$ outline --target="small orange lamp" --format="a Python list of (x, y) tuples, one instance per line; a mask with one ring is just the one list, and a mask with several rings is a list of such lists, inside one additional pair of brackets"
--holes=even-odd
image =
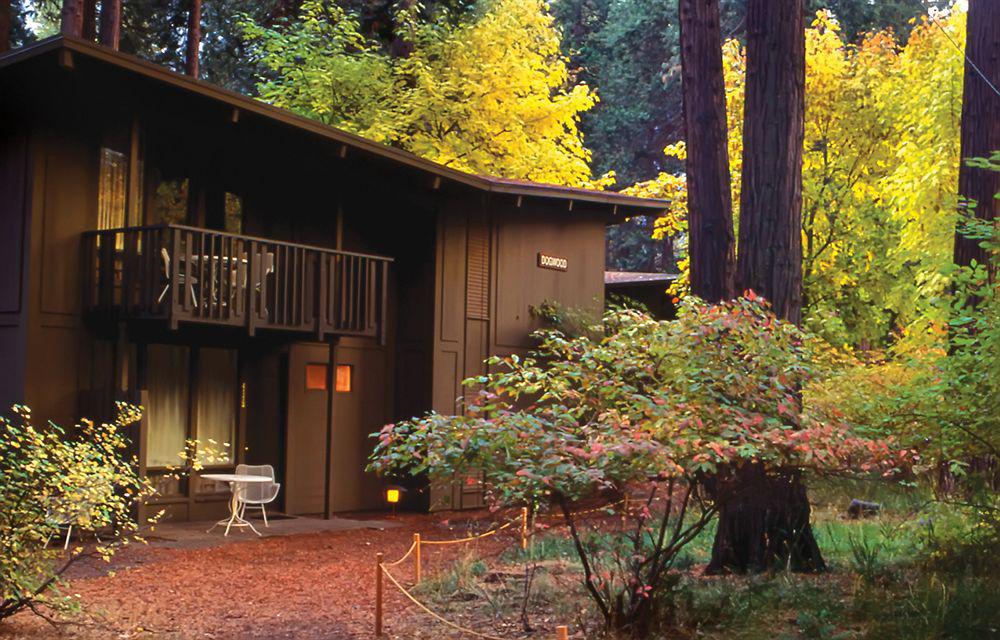
[(393, 518), (396, 513), (396, 505), (400, 502), (402, 495), (406, 490), (405, 488), (393, 485), (386, 488), (384, 493), (386, 502), (391, 505)]

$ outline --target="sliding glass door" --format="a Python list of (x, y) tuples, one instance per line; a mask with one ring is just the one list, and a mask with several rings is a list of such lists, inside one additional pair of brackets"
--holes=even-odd
[[(157, 483), (162, 499), (178, 501), (194, 496), (189, 483), (170, 478), (170, 468), (183, 465), (182, 455), (199, 455), (206, 466), (231, 467), (236, 461), (239, 392), (238, 353), (233, 349), (179, 345), (149, 344), (146, 349), (147, 425), (146, 465), (152, 476), (161, 478)], [(213, 493), (226, 489), (206, 485), (194, 490), (200, 493)], [(190, 441), (198, 442), (197, 450), (188, 451)]]

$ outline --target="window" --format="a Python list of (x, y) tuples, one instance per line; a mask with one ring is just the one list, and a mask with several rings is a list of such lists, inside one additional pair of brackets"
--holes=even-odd
[[(200, 348), (198, 354), (198, 367), (196, 393), (196, 432), (202, 446), (212, 451), (215, 458), (210, 464), (222, 464), (233, 463), (233, 444), (236, 426), (237, 380), (238, 376), (236, 351), (216, 348)], [(226, 460), (218, 460), (221, 454)]]
[[(97, 229), (102, 230), (141, 225), (142, 177), (142, 164), (139, 158), (139, 133), (137, 124), (130, 127), (116, 127), (104, 133), (99, 153), (98, 194), (98, 209)], [(124, 238), (119, 237), (117, 241), (119, 249), (123, 248)]]
[(188, 218), (189, 182), (188, 178), (165, 178), (156, 170), (153, 179), (154, 187), (152, 191), (150, 207), (150, 224), (184, 224)]
[(225, 212), (225, 231), (229, 233), (238, 234), (243, 233), (243, 208), (242, 199), (238, 196), (226, 191), (224, 204)]
[(327, 364), (308, 363), (305, 368), (306, 378), (306, 390), (318, 390), (325, 391), (327, 388)]
[(485, 219), (470, 219), (467, 238), (466, 307), (466, 318), (489, 320), (489, 265), (490, 243), (489, 228)]
[(189, 349), (185, 347), (164, 345), (149, 345), (147, 350), (148, 432), (146, 460), (149, 467), (160, 467), (179, 464), (181, 460), (179, 455), (184, 449), (188, 431), (187, 427), (189, 363)]
[(99, 185), (98, 194), (98, 230), (114, 229), (126, 226), (126, 201), (128, 170), (128, 158), (126, 154), (103, 146), (100, 151)]
[[(188, 438), (198, 439), (215, 454), (211, 464), (233, 464), (237, 421), (237, 403), (239, 399), (237, 352), (231, 349), (211, 348), (196, 348), (157, 344), (147, 346), (148, 431), (146, 457), (147, 465), (154, 468), (179, 464)], [(220, 454), (227, 454), (229, 460), (218, 460)], [(189, 411), (193, 411), (193, 424), (189, 424)]]
[(353, 365), (337, 365), (336, 370), (335, 390), (338, 392), (350, 392), (352, 389), (352, 383)]
[[(325, 391), (327, 388), (327, 382), (328, 368), (326, 364), (318, 363), (309, 363), (305, 365), (306, 390), (312, 390)], [(352, 389), (353, 365), (340, 364), (335, 367), (335, 375), (334, 388), (336, 392), (350, 392)]]

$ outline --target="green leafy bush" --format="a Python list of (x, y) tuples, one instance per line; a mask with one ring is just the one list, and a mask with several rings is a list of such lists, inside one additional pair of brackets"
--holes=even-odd
[[(133, 505), (153, 493), (146, 480), (138, 475), (136, 466), (122, 455), (128, 444), (122, 429), (140, 418), (140, 409), (119, 403), (117, 420), (107, 425), (84, 421), (69, 433), (51, 423), (43, 427), (34, 426), (28, 407), (15, 406), (16, 422), (0, 416), (0, 621), (22, 610), (66, 612), (77, 607), (75, 600), (59, 591), (60, 577), (75, 562), (85, 557), (99, 557), (108, 561), (118, 548), (136, 538), (138, 524), (132, 512)], [(100, 532), (100, 540), (87, 546), (78, 540), (65, 552), (59, 544), (49, 548), (50, 539), (60, 537), (61, 527), (71, 525), (77, 530)]]
[[(705, 490), (708, 479), (750, 464), (772, 470), (859, 472), (891, 472), (909, 456), (889, 442), (860, 437), (834, 415), (823, 416), (804, 412), (797, 389), (818, 374), (823, 356), (816, 342), (795, 326), (777, 319), (764, 301), (752, 295), (715, 306), (691, 298), (683, 303), (677, 322), (659, 322), (636, 310), (622, 309), (607, 312), (603, 324), (572, 338), (555, 328), (537, 332), (538, 349), (527, 357), (490, 358), (491, 374), (466, 381), (471, 391), (463, 416), (433, 414), (385, 426), (380, 433), (370, 468), (381, 473), (428, 474), (434, 481), (483, 473), (488, 498), (494, 506), (556, 507), (568, 527), (584, 572), (584, 583), (609, 627), (628, 628), (637, 634), (646, 632), (658, 593), (670, 584), (669, 572), (683, 550), (712, 520), (723, 492)], [(578, 503), (603, 491), (613, 496), (631, 495), (627, 508), (595, 518), (577, 518)]]

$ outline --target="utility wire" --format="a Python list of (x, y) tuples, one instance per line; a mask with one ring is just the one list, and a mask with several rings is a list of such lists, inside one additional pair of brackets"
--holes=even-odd
[(943, 27), (938, 20), (936, 16), (932, 15), (930, 17), (952, 45), (964, 58), (976, 73), (983, 79), (993, 92), (1000, 96), (1000, 91), (978, 67)]

